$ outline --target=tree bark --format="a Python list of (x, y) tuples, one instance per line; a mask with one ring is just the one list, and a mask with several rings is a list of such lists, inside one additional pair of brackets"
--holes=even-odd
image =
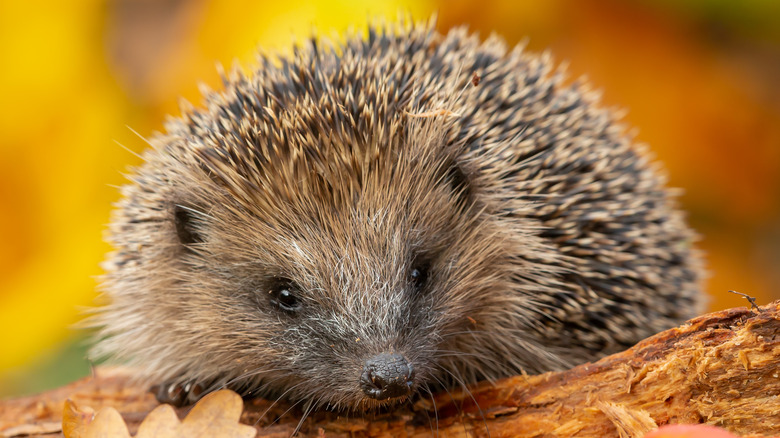
[[(627, 351), (563, 372), (508, 378), (494, 384), (482, 383), (470, 386), (468, 391), (456, 390), (418, 399), (415, 403), (389, 413), (374, 415), (348, 415), (331, 412), (315, 412), (302, 423), (299, 436), (356, 437), (438, 436), (487, 436), (496, 437), (639, 437), (658, 426), (673, 423), (704, 423), (721, 427), (742, 436), (780, 436), (780, 300), (759, 309), (736, 308), (704, 315), (681, 326), (648, 338)], [(96, 375), (36, 396), (0, 401), (0, 436), (61, 436), (62, 403), (68, 398), (97, 410), (107, 405), (118, 408), (133, 433), (144, 416), (158, 404), (145, 387), (132, 382), (130, 369), (97, 369)], [(282, 402), (274, 404), (266, 400), (246, 400), (241, 422), (257, 426), (260, 437), (289, 437), (297, 427), (302, 414), (301, 409)]]

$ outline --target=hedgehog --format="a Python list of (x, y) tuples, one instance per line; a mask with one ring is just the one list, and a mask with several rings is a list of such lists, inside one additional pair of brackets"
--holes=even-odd
[(485, 40), (461, 27), (440, 35), (432, 22), (400, 22), (370, 25), (364, 34), (350, 34), (335, 43), (312, 38), (286, 57), (259, 55), (254, 70), (222, 72), (221, 90), (205, 90), (201, 108), (183, 103), (180, 117), (167, 120), (164, 133), (155, 134), (115, 208), (107, 236), (114, 249), (105, 260), (101, 302), (89, 322), (100, 329), (92, 357), (109, 357), (132, 364), (140, 377), (157, 384), (159, 400), (187, 405), (208, 391), (227, 387), (247, 396), (273, 396), (304, 404), (307, 411), (318, 408), (363, 412), (395, 406), (420, 394), (518, 374), (565, 369), (624, 349), (650, 335), (679, 324), (702, 310), (702, 268), (692, 233), (661, 170), (584, 80), (570, 80), (548, 54), (530, 54), (521, 46), (510, 48), (497, 36)]

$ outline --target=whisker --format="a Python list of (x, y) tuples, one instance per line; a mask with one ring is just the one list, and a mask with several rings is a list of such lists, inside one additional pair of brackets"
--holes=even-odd
[[(462, 419), (462, 410), (456, 401), (454, 397), (446, 385), (438, 378), (432, 374), (431, 376), (444, 390), (448, 395), (451, 401), (453, 406), (455, 406)], [(468, 430), (466, 427), (465, 423), (461, 421), (461, 423), (464, 429), (464, 435), (468, 436)]]
[(456, 381), (461, 385), (463, 390), (467, 393), (477, 408), (483, 421), (484, 426), (488, 437), (490, 437), (490, 430), (489, 430), (486, 418), (481, 408), (477, 402), (473, 395), (464, 382), (458, 376), (454, 374), (454, 372), (445, 368), (441, 368), (446, 372)]
[(467, 357), (473, 357), (482, 360), (487, 360), (493, 362), (497, 364), (501, 363), (498, 359), (487, 356), (474, 353), (450, 350), (438, 350), (433, 356), (434, 358), (453, 357), (458, 357), (462, 356)]
[[(283, 393), (278, 397), (276, 399), (261, 415), (255, 423), (255, 427), (259, 423), (272, 408), (280, 401), (281, 401), (286, 394), (300, 386), (305, 382), (301, 382), (289, 388)], [(302, 400), (300, 400), (294, 404), (286, 411), (282, 415), (286, 414), (288, 411), (298, 403)], [(274, 422), (278, 421), (278, 417)]]
[(295, 436), (299, 431), (306, 418), (307, 418), (312, 409), (314, 405), (315, 399), (310, 399), (307, 403), (302, 416), (296, 427), (291, 435), (291, 436)]
[(427, 383), (423, 385), (424, 388), (428, 393), (431, 399), (433, 406), (434, 410), (434, 414), (436, 427), (435, 436), (438, 437), (439, 433), (439, 422), (437, 406), (435, 400), (435, 398), (428, 384)]
[[(227, 387), (227, 386), (237, 382), (240, 380), (248, 380), (253, 377), (266, 373), (277, 372), (284, 370), (281, 368), (274, 369), (256, 369), (248, 371), (229, 380), (223, 384), (223, 387)], [(254, 391), (249, 392), (255, 392)]]
[(267, 426), (270, 426), (274, 424), (278, 421), (285, 415), (289, 412), (299, 404), (305, 400), (302, 399), (300, 400), (299, 400), (293, 404), (278, 417), (272, 422)]

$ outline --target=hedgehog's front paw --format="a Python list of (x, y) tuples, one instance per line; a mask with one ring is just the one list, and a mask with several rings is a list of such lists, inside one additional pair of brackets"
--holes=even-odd
[(199, 400), (205, 393), (206, 386), (196, 381), (191, 381), (171, 380), (152, 386), (149, 390), (154, 393), (158, 402), (165, 404), (170, 404), (177, 407), (181, 407), (193, 404)]

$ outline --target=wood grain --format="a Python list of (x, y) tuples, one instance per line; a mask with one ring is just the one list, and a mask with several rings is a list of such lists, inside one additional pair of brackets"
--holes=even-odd
[[(762, 437), (780, 434), (780, 300), (756, 310), (738, 308), (707, 314), (678, 327), (646, 339), (627, 351), (563, 372), (508, 378), (494, 384), (484, 383), (471, 386), (468, 391), (456, 390), (418, 399), (414, 404), (389, 413), (370, 415), (349, 415), (319, 411), (309, 416), (302, 425), (299, 436), (354, 437), (438, 436), (442, 437), (485, 436), (498, 437), (640, 437), (657, 426), (674, 423), (704, 423), (721, 427), (742, 436)], [(132, 370), (118, 368), (97, 370), (96, 375), (36, 396), (0, 401), (0, 436), (61, 436), (61, 432), (51, 427), (61, 420), (63, 404), (67, 398), (95, 410), (111, 405), (120, 411), (133, 433), (143, 417), (158, 404), (145, 387), (132, 382)], [(246, 400), (242, 421), (256, 426), (260, 437), (289, 437), (298, 425), (302, 409), (283, 402), (273, 404), (265, 399)]]

